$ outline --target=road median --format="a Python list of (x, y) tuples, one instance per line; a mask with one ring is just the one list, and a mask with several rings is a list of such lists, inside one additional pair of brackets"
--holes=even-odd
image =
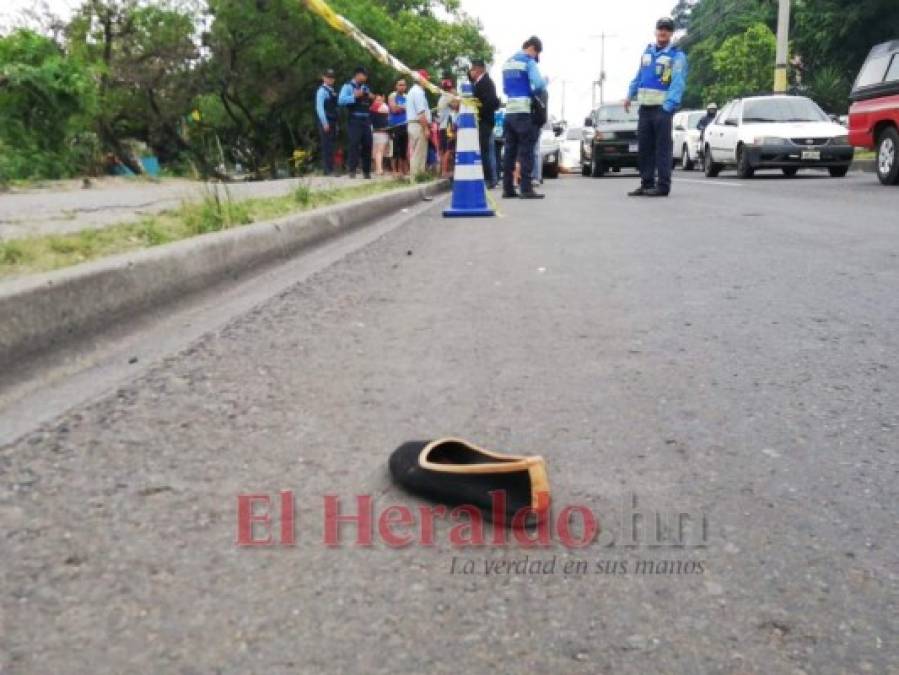
[(448, 182), (442, 181), (394, 191), (354, 201), (182, 240), (177, 242), (117, 255), (52, 272), (0, 282), (0, 368), (90, 334), (110, 323), (178, 299), (277, 260), (287, 258), (306, 248), (352, 230), (418, 202), (426, 195), (432, 195), (446, 189)]

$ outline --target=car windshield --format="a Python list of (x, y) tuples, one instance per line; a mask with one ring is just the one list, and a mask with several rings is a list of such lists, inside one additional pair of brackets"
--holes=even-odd
[(577, 128), (570, 128), (567, 133), (566, 138), (568, 140), (581, 140), (583, 133), (583, 129), (579, 127)]
[(826, 114), (810, 99), (799, 97), (785, 97), (779, 98), (748, 100), (744, 102), (743, 123), (773, 123), (796, 122), (820, 122), (829, 120)]
[(687, 129), (694, 130), (698, 128), (699, 123), (703, 118), (706, 114), (703, 112), (699, 112), (695, 113), (691, 113), (688, 117), (687, 124)]
[(637, 106), (631, 106), (630, 112), (626, 112), (623, 105), (611, 105), (599, 107), (596, 116), (598, 124), (623, 123), (636, 122), (638, 118)]
[(884, 79), (892, 54), (888, 53), (870, 58), (864, 65), (856, 81), (855, 87), (865, 87), (880, 84)]

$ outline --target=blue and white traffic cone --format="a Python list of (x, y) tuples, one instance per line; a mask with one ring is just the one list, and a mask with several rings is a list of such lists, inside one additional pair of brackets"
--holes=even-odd
[(456, 152), (451, 206), (443, 212), (443, 217), (495, 217), (495, 212), (488, 204), (486, 187), (481, 159), (477, 121), (477, 110), (472, 97), (472, 85), (466, 81), (459, 86), (462, 99), (457, 123)]

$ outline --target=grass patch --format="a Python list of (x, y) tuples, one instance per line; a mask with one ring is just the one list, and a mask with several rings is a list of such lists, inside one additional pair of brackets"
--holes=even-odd
[(300, 185), (290, 194), (278, 197), (232, 201), (226, 185), (216, 189), (210, 186), (201, 201), (186, 203), (177, 209), (150, 216), (135, 222), (61, 235), (47, 235), (0, 242), (0, 278), (50, 271), (106, 256), (166, 244), (199, 235), (272, 219), (311, 209), (369, 196), (410, 186), (408, 181), (395, 180), (363, 183), (343, 188), (313, 190), (307, 185)]

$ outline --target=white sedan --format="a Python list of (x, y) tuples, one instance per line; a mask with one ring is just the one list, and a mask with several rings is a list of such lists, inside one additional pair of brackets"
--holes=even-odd
[(675, 163), (679, 162), (684, 170), (692, 171), (700, 156), (700, 132), (697, 127), (706, 114), (705, 110), (687, 110), (676, 113), (673, 119), (673, 156)]
[(842, 177), (847, 174), (854, 156), (854, 149), (849, 143), (846, 129), (829, 118), (814, 101), (805, 97), (780, 95), (738, 99), (729, 102), (705, 131), (705, 176), (716, 177), (723, 169), (734, 166), (741, 178), (751, 178), (758, 169), (781, 169), (786, 176), (793, 176), (802, 168), (826, 168), (832, 177)]
[(571, 173), (580, 171), (581, 163), (581, 145), (584, 135), (584, 129), (581, 127), (571, 127), (566, 130), (564, 138), (562, 142), (562, 160), (561, 165), (564, 170)]

